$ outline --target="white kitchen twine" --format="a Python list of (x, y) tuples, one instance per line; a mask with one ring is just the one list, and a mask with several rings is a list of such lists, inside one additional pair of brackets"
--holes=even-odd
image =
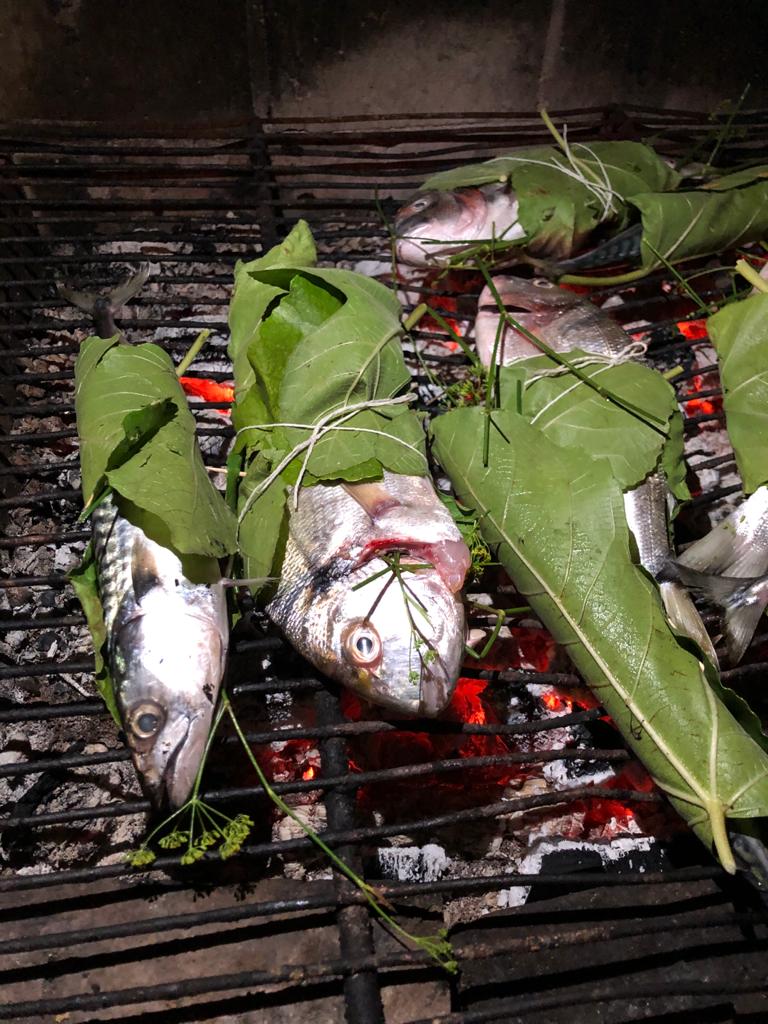
[[(620, 198), (619, 194), (612, 189), (607, 171), (604, 163), (594, 152), (590, 147), (582, 143), (576, 143), (573, 148), (566, 144), (565, 156), (568, 162), (561, 162), (556, 156), (550, 161), (538, 160), (525, 157), (518, 157), (510, 156), (503, 158), (512, 162), (550, 168), (555, 167), (565, 175), (579, 182), (600, 201), (602, 208), (601, 221), (607, 218), (613, 211), (614, 199)], [(578, 165), (572, 151), (577, 147), (584, 149), (595, 162), (603, 181), (595, 182), (588, 179)], [(564, 125), (564, 138), (567, 138), (566, 130)]]
[[(581, 369), (590, 365), (598, 365), (601, 367), (591, 377), (595, 377), (606, 370), (623, 363), (636, 360), (645, 356), (648, 346), (647, 342), (633, 340), (617, 352), (611, 355), (598, 353), (592, 353), (570, 361), (570, 365)], [(524, 384), (524, 390), (543, 378), (559, 376), (570, 372), (569, 366), (559, 365), (548, 369), (543, 369), (530, 377)], [(532, 425), (556, 403), (581, 385), (588, 386), (583, 380), (577, 379), (572, 385), (549, 401), (531, 420)]]
[(354, 427), (346, 427), (341, 425), (361, 411), (411, 403), (416, 397), (410, 394), (393, 398), (368, 400), (340, 407), (324, 415), (314, 424), (284, 422), (246, 426), (237, 431), (236, 437), (248, 430), (268, 430), (278, 427), (312, 430), (310, 437), (296, 445), (249, 496), (238, 517), (238, 522), (241, 523), (253, 503), (274, 481), (297, 455), (306, 452), (299, 475), (293, 489), (294, 511), (298, 505), (298, 497), (303, 478), (307, 470), (308, 461), (317, 442), (330, 431), (347, 431), (357, 433), (366, 433), (389, 438), (418, 454), (428, 467), (426, 457), (413, 445), (388, 433), (370, 428)]

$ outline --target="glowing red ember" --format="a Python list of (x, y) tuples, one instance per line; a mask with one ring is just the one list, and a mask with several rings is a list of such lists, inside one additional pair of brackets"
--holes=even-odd
[(707, 319), (700, 319), (680, 321), (676, 325), (680, 333), (688, 340), (699, 340), (708, 337)]
[[(225, 384), (205, 378), (197, 378), (182, 376), (179, 380), (186, 394), (211, 402), (221, 401), (231, 403), (234, 398), (234, 387), (230, 384)], [(227, 407), (215, 410), (222, 415), (229, 415), (230, 411)]]

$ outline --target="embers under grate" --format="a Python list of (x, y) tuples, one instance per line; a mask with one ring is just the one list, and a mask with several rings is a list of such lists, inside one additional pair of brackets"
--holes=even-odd
[[(397, 723), (363, 715), (348, 698), (315, 676), (256, 619), (240, 627), (232, 661), (232, 691), (242, 720), (277, 781), (274, 788), (394, 904), (398, 918), (415, 933), (450, 926), (461, 973), (449, 980), (419, 952), (407, 953), (375, 922), (358, 892), (334, 874), (289, 820), (276, 820), (243, 762), (233, 778), (230, 737), (222, 739), (211, 769), (208, 800), (251, 815), (258, 824), (242, 856), (184, 871), (166, 854), (150, 876), (127, 873), (122, 857), (143, 835), (146, 809), (124, 749), (90, 683), (91, 655), (79, 608), (63, 576), (89, 536), (76, 522), (80, 501), (72, 396), (72, 366), (78, 340), (91, 326), (57, 297), (53, 278), (107, 287), (140, 259), (152, 260), (155, 273), (120, 323), (131, 340), (154, 340), (178, 354), (201, 326), (214, 330), (205, 359), (193, 373), (226, 380), (226, 313), (233, 261), (275, 241), (300, 214), (310, 220), (325, 265), (387, 259), (386, 234), (372, 193), (378, 186), (386, 214), (430, 171), (543, 139), (536, 118), (475, 119), (267, 124), (259, 138), (149, 139), (6, 135), (0, 150), (4, 299), (0, 307), (9, 396), (2, 440), (6, 561), (0, 793), (3, 801), (2, 1018), (89, 1020), (405, 1021), (558, 1020), (602, 1020), (759, 1018), (764, 1009), (765, 914), (742, 885), (725, 879), (667, 811), (582, 688), (523, 628), (505, 641), (506, 657), (468, 674), (455, 711), (440, 722)], [(682, 336), (675, 326), (694, 307), (658, 278), (610, 299), (624, 322), (650, 320), (651, 351), (660, 366), (682, 365), (678, 389), (706, 403), (711, 352)], [(738, 489), (717, 406), (698, 405), (686, 423), (702, 488), (688, 516), (704, 515), (716, 499)], [(701, 119), (637, 111), (633, 116), (669, 150), (686, 149)], [(230, 430), (217, 402), (196, 404), (207, 464), (221, 465)], [(426, 290), (459, 325), (468, 321), (475, 298), (450, 279)], [(461, 363), (435, 324), (415, 333), (425, 362)], [(595, 137), (601, 114), (592, 111), (569, 119), (572, 136)], [(747, 685), (765, 674), (759, 637), (754, 662), (728, 676)], [(720, 286), (716, 270), (701, 289)]]

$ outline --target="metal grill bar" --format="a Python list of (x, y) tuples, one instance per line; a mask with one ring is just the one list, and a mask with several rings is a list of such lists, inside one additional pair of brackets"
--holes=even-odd
[[(209, 326), (223, 335), (233, 259), (257, 253), (305, 213), (327, 264), (386, 258), (387, 232), (372, 201), (372, 183), (381, 181), (388, 211), (430, 171), (495, 154), (508, 146), (548, 139), (535, 118), (477, 117), (460, 119), (366, 119), (269, 122), (260, 134), (242, 126), (219, 140), (125, 139), (106, 145), (101, 137), (0, 138), (0, 180), (18, 192), (5, 205), (0, 226), (18, 233), (0, 261), (9, 276), (0, 303), (11, 383), (38, 388), (9, 408), (16, 433), (0, 437), (16, 462), (0, 467), (0, 480), (18, 487), (28, 475), (34, 482), (28, 493), (12, 491), (0, 504), (5, 515), (24, 515), (19, 531), (0, 542), (10, 558), (88, 539), (73, 523), (80, 506), (76, 463), (65, 457), (77, 433), (70, 427), (72, 368), (79, 333), (91, 326), (55, 294), (57, 277), (107, 290), (138, 259), (151, 259), (161, 270), (133, 304), (123, 326), (132, 340), (156, 330), (167, 335), (156, 342), (171, 352), (187, 348), (190, 331)], [(257, 659), (233, 692), (235, 701), (263, 701), (288, 695), (317, 703), (317, 724), (268, 729), (249, 722), (248, 741), (258, 746), (294, 741), (319, 744), (324, 770), (318, 778), (275, 782), (274, 789), (284, 797), (319, 796), (329, 818), (323, 837), (362, 872), (372, 851), (404, 833), (418, 843), (525, 811), (607, 800), (659, 809), (658, 794), (590, 784), (501, 800), (487, 794), (458, 811), (440, 806), (361, 826), (354, 795), (367, 787), (450, 779), (508, 765), (627, 765), (627, 752), (595, 743), (467, 757), (451, 756), (350, 772), (346, 745), (379, 735), (539, 737), (598, 723), (601, 710), (579, 711), (548, 720), (515, 723), (347, 721), (323, 681), (277, 670), (277, 678), (253, 680), (260, 658), (270, 655), (279, 667), (280, 640), (267, 636), (237, 644), (233, 656)], [(264, 970), (202, 972), (204, 977), (147, 974), (147, 985), (122, 988), (115, 974), (98, 981), (103, 991), (68, 995), (54, 986), (51, 999), (15, 999), (0, 1011), (1, 1018), (80, 1012), (280, 984), (287, 987), (271, 999), (291, 999), (301, 986), (323, 983), (342, 998), (349, 1020), (383, 1020), (379, 990), (404, 979), (419, 982), (435, 976), (419, 953), (393, 953), (371, 932), (365, 900), (345, 883), (306, 880), (297, 896), (84, 926), (83, 917), (59, 918), (50, 934), (27, 931), (0, 944), (8, 955), (45, 954), (55, 979), (85, 967), (67, 951), (82, 943), (116, 944), (130, 961), (137, 937), (247, 922), (287, 913), (300, 922), (309, 911), (336, 927), (341, 953), (323, 962), (311, 958), (301, 969), (279, 963)], [(496, 872), (488, 877), (450, 877), (414, 883), (375, 883), (391, 900), (449, 900), (530, 885), (548, 893), (663, 888), (725, 882), (710, 862), (667, 872)], [(688, 929), (694, 938), (724, 927), (764, 928), (765, 914), (734, 913), (729, 905), (698, 914), (696, 922), (675, 916), (674, 904), (656, 917), (573, 925), (552, 934), (532, 923), (527, 937), (484, 935), (479, 944), (455, 943), (462, 966), (539, 949), (580, 947)], [(142, 877), (141, 894), (186, 890), (161, 884), (163, 873), (176, 870), (177, 857), (163, 855), (144, 876), (120, 863), (79, 863), (44, 874), (0, 876), (0, 892), (42, 894), (34, 915), (66, 911), (67, 900), (45, 900), (66, 885), (94, 886), (99, 880), (116, 879), (115, 896)], [(33, 593), (33, 601), (0, 623), (15, 634), (82, 635), (82, 620), (62, 593), (66, 578), (32, 561), (0, 581), (1, 591)], [(7, 803), (0, 824), (7, 836), (32, 835), (37, 843), (69, 825), (96, 827), (146, 813), (146, 800), (102, 798), (89, 805)], [(699, 315), (678, 298), (679, 317), (672, 314), (657, 273), (616, 311), (623, 321), (649, 318), (650, 355), (682, 365), (675, 386), (714, 368), (694, 369), (676, 323)], [(1, 726), (34, 729), (56, 724), (62, 737), (110, 723), (102, 703), (88, 699), (59, 703), (43, 688), (43, 698), (0, 708)], [(125, 748), (95, 752), (72, 747), (62, 754), (43, 750), (26, 761), (0, 763), (0, 777), (23, 787), (50, 774), (81, 786), (90, 766), (126, 764)], [(0, 679), (44, 687), (91, 672), (92, 661), (78, 653), (0, 667)], [(306, 858), (313, 848), (307, 837), (262, 841), (259, 835), (241, 853), (243, 872), (279, 858)], [(491, 1009), (455, 994), (451, 1014), (434, 1012), (433, 1020), (507, 1019), (541, 1003), (541, 992)], [(687, 147), (693, 126), (711, 127), (702, 116), (645, 111), (638, 118), (670, 140), (662, 145)], [(572, 673), (469, 672), (524, 693), (529, 682), (575, 691), (582, 682)], [(226, 806), (264, 806), (261, 786), (247, 785), (209, 787), (205, 799)], [(218, 380), (231, 379), (221, 341), (212, 343), (206, 356), (222, 369), (189, 373)], [(593, 136), (603, 112), (595, 109), (574, 120), (571, 138)], [(703, 1005), (725, 986), (716, 976), (691, 996), (691, 1005)], [(724, 676), (734, 683), (756, 679), (765, 666), (749, 664)], [(461, 299), (461, 294), (439, 285), (421, 290), (428, 301)], [(232, 430), (202, 422), (201, 439), (225, 442)], [(717, 413), (687, 418), (689, 434), (723, 418)], [(446, 341), (436, 330), (413, 331), (416, 346)], [(463, 357), (424, 353), (431, 365), (460, 366)], [(695, 508), (739, 489), (725, 486), (702, 493)], [(698, 459), (697, 470), (728, 466), (731, 456)], [(563, 980), (563, 997), (551, 1005), (567, 1005), (575, 984)], [(449, 315), (463, 325), (472, 320), (465, 307)], [(646, 989), (654, 999), (664, 990), (662, 976)], [(62, 599), (36, 610), (35, 600), (54, 594)], [(226, 408), (227, 402), (194, 403), (197, 410)], [(598, 1000), (601, 987), (592, 983), (583, 1001)], [(35, 967), (20, 967), (17, 978), (33, 979)], [(745, 150), (737, 144), (725, 148), (736, 159)], [(744, 940), (744, 950), (761, 950), (760, 942)], [(228, 737), (219, 747), (225, 758), (234, 740)], [(211, 855), (203, 863), (212, 873), (219, 861)], [(701, 293), (707, 303), (718, 293), (708, 286)], [(694, 397), (718, 398), (714, 386)], [(161, 941), (150, 948), (162, 957), (166, 948)], [(768, 126), (767, 116), (742, 121)], [(220, 466), (219, 450), (205, 461)]]

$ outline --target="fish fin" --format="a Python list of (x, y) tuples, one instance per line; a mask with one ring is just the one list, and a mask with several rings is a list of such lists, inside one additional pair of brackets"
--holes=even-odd
[(764, 597), (758, 592), (754, 593), (748, 604), (734, 601), (734, 597), (737, 592), (749, 586), (751, 580), (741, 577), (711, 575), (686, 567), (678, 562), (672, 570), (686, 587), (699, 593), (708, 600), (719, 605), (724, 609), (723, 628), (730, 660), (732, 664), (737, 664), (743, 656), (753, 636), (768, 601), (768, 594)]
[(675, 581), (668, 581), (660, 583), (660, 592), (667, 616), (670, 624), (675, 631), (692, 639), (699, 647), (704, 654), (717, 669), (719, 664), (715, 648), (698, 611), (686, 589)]
[(668, 566), (668, 578), (675, 579), (682, 583), (688, 589), (700, 594), (707, 600), (723, 607), (727, 607), (735, 592), (749, 583), (749, 579), (730, 576), (721, 576), (690, 568), (679, 561)]
[(114, 313), (139, 293), (149, 277), (151, 272), (151, 266), (149, 262), (142, 262), (136, 272), (129, 276), (125, 281), (110, 292), (107, 298)]
[(641, 252), (642, 224), (635, 224), (608, 239), (594, 248), (571, 258), (559, 261), (553, 266), (557, 274), (563, 274), (575, 270), (580, 270), (596, 268), (623, 263), (633, 262), (639, 259)]
[(736, 665), (742, 658), (753, 637), (765, 607), (765, 602), (759, 602), (749, 605), (726, 609), (723, 625), (725, 638), (731, 664)]
[(753, 542), (751, 538), (737, 533), (730, 516), (702, 538), (688, 547), (677, 559), (679, 565), (706, 573), (718, 573), (734, 577), (752, 577), (764, 575), (768, 570), (768, 551)]
[(151, 269), (150, 263), (146, 262), (140, 264), (138, 270), (104, 297), (93, 292), (77, 290), (70, 288), (60, 281), (56, 282), (57, 289), (61, 297), (65, 299), (82, 311), (93, 314), (96, 309), (97, 302), (106, 303), (109, 309), (114, 313), (139, 292), (148, 279)]
[(368, 483), (341, 483), (344, 489), (363, 509), (373, 521), (385, 511), (402, 503), (387, 490), (383, 482), (370, 482)]

